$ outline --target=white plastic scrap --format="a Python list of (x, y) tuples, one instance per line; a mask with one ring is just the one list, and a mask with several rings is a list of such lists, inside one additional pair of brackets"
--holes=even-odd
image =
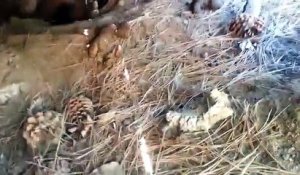
[(247, 40), (243, 40), (239, 45), (239, 47), (242, 51), (251, 50), (255, 50), (255, 47), (254, 46), (248, 38)]
[(204, 130), (206, 131), (208, 130), (218, 122), (229, 117), (233, 115), (233, 110), (230, 106), (230, 101), (227, 94), (216, 89), (214, 89), (211, 93), (211, 95), (212, 99), (216, 102), (207, 112), (202, 115), (201, 114), (185, 113), (181, 113), (173, 111), (169, 111), (166, 116), (166, 119), (169, 123), (168, 128), (174, 128), (179, 126), (180, 130), (185, 132), (190, 131), (188, 132)]
[(146, 143), (146, 141), (143, 136), (140, 140), (140, 149), (141, 155), (143, 162), (145, 170), (145, 171), (147, 174), (148, 175), (153, 175), (153, 168), (151, 158), (148, 152), (148, 147)]
[(92, 175), (125, 175), (125, 173), (121, 165), (117, 162), (112, 162), (105, 164), (100, 167), (101, 168), (94, 169), (92, 173), (89, 174)]
[(0, 105), (4, 105), (5, 104), (12, 98), (17, 96), (21, 94), (22, 91), (24, 91), (28, 90), (28, 85), (24, 83), (19, 83), (17, 84), (13, 83), (13, 84), (6, 86), (0, 89)]

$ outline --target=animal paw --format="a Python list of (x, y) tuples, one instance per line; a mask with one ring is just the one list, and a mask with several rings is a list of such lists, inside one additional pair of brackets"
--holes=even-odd
[[(111, 24), (103, 28), (99, 33), (92, 41), (88, 50), (89, 57), (94, 58), (98, 57), (96, 58), (101, 62), (105, 59), (104, 57), (110, 54), (111, 51), (115, 49), (120, 50), (120, 40), (129, 38), (130, 34), (130, 26), (127, 22), (123, 22), (117, 25), (113, 24)], [(114, 47), (119, 46), (116, 48)]]

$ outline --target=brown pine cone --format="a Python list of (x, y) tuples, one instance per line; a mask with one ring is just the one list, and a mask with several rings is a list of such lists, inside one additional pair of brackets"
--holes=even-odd
[(44, 112), (38, 112), (35, 114), (28, 117), (24, 125), (23, 136), (27, 142), (27, 144), (31, 146), (31, 148), (35, 149), (39, 147), (40, 145), (45, 144), (56, 144), (59, 142), (61, 133), (62, 131), (62, 114), (59, 113), (54, 111), (46, 111)]
[(242, 13), (244, 14), (241, 14), (235, 19), (230, 23), (229, 28), (229, 32), (231, 32), (232, 36), (235, 37), (247, 38), (252, 37), (261, 33), (263, 29), (264, 25), (264, 21), (261, 19), (250, 14)]
[(71, 98), (66, 107), (66, 128), (67, 132), (73, 136), (78, 137), (85, 137), (91, 129), (93, 125), (94, 114), (93, 105), (92, 101), (90, 99), (83, 96), (79, 96), (81, 97)]

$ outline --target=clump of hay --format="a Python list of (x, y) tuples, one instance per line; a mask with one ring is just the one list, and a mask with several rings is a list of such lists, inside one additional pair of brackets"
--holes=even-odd
[[(227, 119), (208, 130), (182, 134), (175, 139), (167, 138), (161, 130), (165, 124), (166, 110), (177, 110), (183, 105), (196, 96), (210, 91), (217, 87), (222, 89), (248, 79), (255, 78), (262, 73), (270, 74), (269, 70), (260, 61), (263, 47), (268, 30), (262, 37), (262, 42), (258, 44), (257, 49), (240, 52), (235, 46), (237, 41), (225, 35), (216, 35), (222, 30), (219, 24), (223, 22), (221, 10), (211, 14), (205, 14), (196, 19), (184, 19), (177, 15), (176, 8), (180, 7), (180, 3), (166, 1), (154, 2), (145, 12), (145, 15), (130, 22), (132, 29), (135, 33), (128, 40), (123, 42), (124, 54), (122, 59), (110, 69), (96, 76), (98, 83), (88, 86), (88, 90), (99, 104), (98, 119), (89, 147), (76, 157), (86, 163), (88, 169), (112, 161), (119, 161), (128, 174), (140, 174), (146, 171), (151, 171), (145, 168), (145, 161), (139, 151), (139, 143), (142, 138), (146, 140), (149, 156), (152, 160), (154, 174), (167, 174), (186, 173), (191, 174), (204, 173), (221, 174), (232, 173), (236, 174), (243, 173), (289, 173), (276, 164), (264, 145), (264, 141), (274, 135), (265, 136), (265, 132), (269, 129), (270, 124), (255, 124), (256, 108), (247, 102), (236, 101), (237, 105), (230, 113), (233, 117)], [(266, 160), (270, 164), (264, 164)]]
[(292, 77), (297, 74), (297, 70), (299, 65), (298, 60), (299, 54), (297, 50), (299, 50), (299, 34), (297, 31), (298, 26), (300, 25), (299, 17), (299, 2), (289, 1), (281, 2), (283, 1), (266, 1), (271, 5), (263, 7), (262, 11), (268, 11), (268, 13), (262, 13), (262, 15), (266, 22), (267, 22), (265, 31), (261, 38), (262, 42), (258, 46), (257, 50), (252, 53), (250, 59), (256, 59), (262, 71), (267, 72), (273, 71), (277, 71), (282, 74), (288, 77)]
[[(211, 13), (200, 14), (198, 18), (184, 19), (178, 15), (178, 9), (182, 8), (182, 3), (165, 0), (151, 3), (142, 16), (129, 22), (133, 32), (129, 39), (121, 42), (124, 53), (121, 60), (116, 60), (113, 66), (99, 71), (95, 60), (87, 60), (85, 65), (88, 71), (85, 81), (81, 82), (81, 90), (90, 96), (95, 104), (95, 123), (90, 136), (78, 141), (70, 148), (63, 140), (58, 146), (54, 156), (45, 157), (38, 162), (37, 166), (43, 169), (47, 162), (57, 162), (57, 166), (49, 166), (53, 173), (58, 167), (64, 165), (66, 172), (97, 173), (103, 165), (112, 163), (121, 165), (126, 174), (174, 174), (178, 173), (197, 174), (271, 174), (291, 174), (292, 169), (287, 168), (274, 160), (274, 153), (277, 148), (269, 148), (267, 143), (275, 137), (277, 133), (267, 133), (281, 113), (281, 107), (272, 112), (273, 106), (265, 109), (272, 111), (263, 113), (258, 110), (269, 104), (260, 102), (256, 107), (245, 98), (225, 98), (223, 106), (227, 107), (231, 117), (225, 116), (212, 127), (208, 127), (203, 131), (182, 133), (175, 138), (168, 138), (162, 129), (167, 123), (166, 119), (167, 111), (178, 111), (184, 108), (193, 108), (193, 106), (205, 106), (206, 110), (213, 109), (216, 104), (210, 103), (204, 94), (208, 93), (217, 87), (222, 92), (233, 94), (231, 88), (238, 88), (237, 84), (249, 81), (261, 78), (270, 78), (272, 74), (266, 65), (273, 65), (267, 63), (267, 48), (265, 44), (272, 41), (271, 35), (273, 30), (267, 28), (256, 50), (245, 50), (241, 52), (236, 46), (237, 40), (222, 34), (224, 8)], [(242, 91), (236, 96), (247, 96), (246, 93), (254, 91), (251, 87), (245, 87), (246, 91)], [(287, 6), (281, 6), (273, 11), (280, 16), (288, 15), (278, 9)], [(264, 120), (260, 120), (256, 116), (264, 116)], [(289, 0), (286, 4), (295, 5)], [(233, 106), (228, 107), (229, 99)], [(278, 81), (277, 77), (271, 81)]]
[(139, 150), (140, 141), (143, 137), (147, 144), (149, 156), (152, 160), (154, 174), (195, 173), (212, 173), (216, 174), (233, 173), (242, 173), (269, 172), (286, 173), (286, 171), (276, 166), (262, 164), (262, 159), (272, 161), (272, 157), (268, 155), (261, 141), (265, 138), (264, 131), (268, 130), (269, 124), (258, 128), (253, 119), (255, 115), (255, 108), (247, 103), (237, 102), (239, 107), (233, 111), (233, 118), (229, 118), (208, 130), (182, 134), (175, 139), (167, 138), (161, 130), (165, 124), (166, 110), (177, 110), (184, 104), (199, 94), (212, 91), (216, 86), (223, 89), (240, 81), (256, 76), (260, 71), (257, 59), (253, 59), (253, 51), (240, 52), (233, 47), (237, 40), (223, 35), (216, 35), (221, 28), (218, 24), (222, 20), (221, 13), (207, 14), (197, 19), (183, 19), (177, 15), (176, 8), (179, 4), (166, 1), (154, 2), (146, 11), (145, 15), (130, 22), (132, 29), (135, 33), (127, 40), (122, 43), (124, 54), (122, 60), (116, 63), (111, 69), (94, 76), (94, 83), (86, 86), (88, 91), (98, 103), (98, 119), (88, 147), (79, 151), (75, 158), (83, 162), (90, 171), (95, 167), (108, 162), (119, 161), (128, 174), (139, 174), (146, 171), (151, 171), (145, 167), (145, 161)]

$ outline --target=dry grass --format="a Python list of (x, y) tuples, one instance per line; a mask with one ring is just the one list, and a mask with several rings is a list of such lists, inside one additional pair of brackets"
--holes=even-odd
[[(196, 19), (185, 19), (176, 15), (180, 6), (178, 2), (165, 1), (154, 1), (146, 11), (145, 15), (130, 22), (133, 33), (131, 37), (123, 43), (124, 55), (122, 60), (116, 62), (114, 66), (99, 73), (94, 66), (94, 61), (86, 62), (87, 76), (80, 87), (96, 102), (97, 120), (90, 138), (81, 141), (71, 150), (65, 147), (63, 143), (58, 147), (55, 161), (67, 157), (72, 161), (71, 169), (79, 174), (90, 172), (98, 166), (111, 161), (120, 161), (127, 174), (176, 174), (294, 174), (291, 169), (286, 169), (273, 154), (269, 141), (277, 137), (276, 132), (269, 133), (275, 121), (285, 113), (285, 107), (279, 107), (275, 105), (277, 111), (261, 115), (271, 120), (264, 119), (260, 120), (258, 111), (254, 104), (258, 101), (250, 102), (245, 97), (250, 90), (243, 90), (239, 89), (239, 83), (251, 82), (253, 86), (261, 88), (275, 88), (272, 83), (266, 87), (255, 84), (255, 80), (275, 82), (279, 89), (281, 76), (275, 76), (274, 64), (269, 61), (270, 55), (268, 51), (274, 48), (272, 44), (276, 37), (286, 35), (284, 24), (281, 20), (292, 20), (293, 25), (299, 23), (299, 11), (296, 7), (300, 2), (287, 1), (279, 6), (275, 6), (270, 12), (275, 21), (268, 23), (269, 27), (262, 38), (263, 42), (254, 50), (239, 52), (234, 48), (235, 40), (225, 35), (213, 35), (222, 29), (218, 25), (222, 17), (222, 12), (218, 11), (212, 14), (203, 14)], [(192, 100), (197, 99), (192, 105), (209, 107), (210, 103), (200, 103), (197, 98), (217, 87), (223, 90), (227, 90), (233, 96), (232, 103), (235, 112), (233, 116), (218, 123), (216, 127), (207, 132), (181, 133), (172, 137), (163, 132), (163, 127), (166, 123), (165, 114), (170, 110), (178, 110)], [(236, 97), (228, 87), (241, 90)], [(260, 98), (271, 95), (268, 89), (266, 94), (261, 94)]]
[[(135, 33), (130, 39), (123, 43), (124, 57), (111, 69), (94, 76), (93, 83), (88, 84), (87, 88), (99, 108), (98, 120), (94, 128), (88, 147), (72, 154), (76, 160), (80, 160), (80, 164), (84, 164), (90, 169), (106, 162), (115, 160), (120, 161), (128, 174), (141, 174), (145, 171), (156, 174), (275, 174), (293, 174), (273, 164), (274, 158), (266, 146), (266, 141), (274, 136), (265, 134), (270, 126), (270, 122), (261, 128), (255, 127), (255, 111), (253, 105), (239, 102), (234, 117), (224, 121), (216, 128), (208, 132), (183, 133), (175, 139), (166, 137), (162, 130), (166, 109), (176, 109), (197, 94), (209, 91), (216, 86), (223, 88), (233, 85), (238, 82), (256, 77), (263, 68), (257, 66), (257, 62), (252, 57), (253, 51), (248, 52), (237, 55), (231, 47), (234, 40), (226, 36), (216, 36), (208, 37), (208, 34), (218, 30), (217, 22), (211, 19), (218, 20), (218, 15), (205, 18), (197, 19), (202, 30), (206, 27), (208, 33), (191, 31), (186, 33), (182, 18), (175, 16), (174, 6), (167, 1), (152, 3), (153, 7), (144, 13), (148, 14), (130, 22)], [(152, 162), (147, 166), (145, 155), (141, 149), (147, 147)], [(190, 20), (190, 25), (195, 24), (195, 20)], [(140, 145), (144, 138), (146, 143)], [(270, 72), (266, 72), (267, 78)]]
[[(168, 109), (177, 109), (197, 95), (211, 90), (216, 87), (225, 88), (246, 80), (257, 79), (272, 79), (272, 73), (264, 66), (266, 57), (265, 43), (272, 42), (273, 30), (267, 31), (263, 38), (267, 41), (259, 45), (257, 51), (247, 51), (239, 54), (233, 49), (234, 39), (224, 35), (208, 36), (212, 33), (216, 33), (220, 29), (216, 23), (222, 13), (206, 14), (197, 20), (193, 19), (189, 20), (189, 24), (185, 27), (183, 18), (176, 16), (176, 2), (171, 4), (167, 1), (152, 3), (152, 8), (148, 8), (143, 17), (131, 21), (132, 29), (134, 33), (130, 39), (123, 43), (124, 57), (111, 69), (96, 75), (99, 79), (87, 87), (94, 100), (98, 102), (99, 111), (98, 120), (95, 126), (89, 143), (89, 147), (79, 152), (76, 158), (91, 168), (113, 160), (120, 161), (128, 174), (142, 174), (146, 172), (156, 174), (294, 174), (276, 163), (276, 159), (269, 150), (268, 140), (277, 135), (267, 134), (272, 122), (277, 118), (272, 116), (273, 120), (257, 128), (257, 112), (252, 104), (237, 100), (235, 104), (236, 111), (234, 116), (222, 122), (215, 128), (208, 132), (182, 133), (174, 139), (166, 136), (162, 129), (165, 123), (164, 118)], [(282, 8), (295, 9), (290, 6), (298, 4), (289, 2), (285, 5), (279, 6), (270, 13), (282, 12)], [(151, 163), (145, 157), (144, 148), (147, 148)], [(256, 59), (255, 52), (262, 59), (263, 63)], [(285, 16), (290, 14), (278, 14), (277, 18)], [(283, 29), (276, 26), (278, 30)]]

